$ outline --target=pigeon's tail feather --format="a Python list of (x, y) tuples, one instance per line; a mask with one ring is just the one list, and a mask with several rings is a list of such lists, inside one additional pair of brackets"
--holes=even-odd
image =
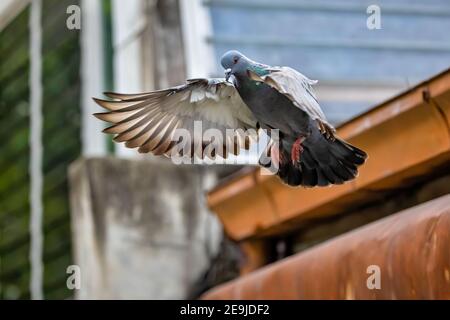
[(304, 186), (308, 187), (321, 186), (326, 186), (332, 184), (340, 184), (353, 179), (357, 176), (358, 172), (357, 168), (365, 162), (367, 154), (363, 151), (338, 138), (331, 140), (326, 139), (322, 134), (309, 136), (302, 144), (303, 150), (300, 155), (300, 160), (294, 164), (291, 159), (291, 148), (292, 144), (287, 144), (281, 148), (281, 160), (277, 174), (287, 184), (291, 186)]

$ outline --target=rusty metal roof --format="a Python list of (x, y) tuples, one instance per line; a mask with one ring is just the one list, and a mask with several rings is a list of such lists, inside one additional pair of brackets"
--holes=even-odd
[[(390, 216), (338, 237), (310, 249), (267, 266), (210, 290), (203, 295), (202, 299), (450, 299), (450, 214), (450, 194), (441, 197)], [(379, 284), (368, 278), (376, 273), (380, 280)]]

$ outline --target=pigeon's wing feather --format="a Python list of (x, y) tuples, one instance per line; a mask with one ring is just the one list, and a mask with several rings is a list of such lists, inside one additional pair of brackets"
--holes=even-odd
[[(152, 92), (137, 94), (104, 93), (113, 101), (94, 99), (99, 105), (108, 110), (108, 112), (94, 114), (97, 118), (113, 124), (103, 131), (107, 133), (116, 134), (114, 141), (125, 142), (128, 148), (138, 148), (138, 152), (170, 155), (176, 145), (180, 146), (180, 134), (189, 133), (189, 141), (182, 138), (185, 148), (189, 142), (188, 150), (190, 157), (195, 155), (199, 157), (220, 155), (226, 157), (229, 151), (237, 155), (242, 147), (247, 148), (251, 140), (257, 138), (256, 130), (247, 130), (256, 128), (256, 120), (251, 112), (242, 100), (234, 86), (223, 79), (191, 79), (184, 85)], [(216, 140), (210, 136), (206, 138), (202, 135), (209, 129), (218, 129), (222, 135), (222, 140)], [(193, 131), (201, 125), (201, 131)], [(210, 153), (205, 153), (205, 148), (209, 148)], [(231, 131), (235, 132), (234, 136), (230, 136)], [(177, 129), (186, 129), (177, 132)]]
[(299, 72), (289, 67), (273, 67), (267, 69), (268, 73), (266, 75), (260, 76), (250, 71), (250, 77), (254, 80), (263, 82), (271, 86), (290, 99), (296, 107), (307, 113), (312, 119), (317, 121), (320, 130), (325, 134), (332, 137), (335, 130), (333, 126), (329, 123), (320, 107), (312, 87), (318, 81), (309, 79)]

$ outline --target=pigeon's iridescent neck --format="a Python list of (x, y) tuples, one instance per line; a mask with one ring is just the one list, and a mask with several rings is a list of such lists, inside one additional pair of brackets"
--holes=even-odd
[(267, 75), (269, 73), (268, 68), (268, 66), (260, 64), (253, 64), (249, 66), (248, 69), (252, 71), (258, 75), (261, 76)]
[(246, 75), (242, 75), (238, 74), (240, 75), (235, 75), (235, 83), (234, 83), (238, 91), (241, 95), (241, 96), (245, 95), (252, 94), (256, 91), (254, 90), (257, 89), (258, 83), (255, 81), (251, 79)]
[(260, 64), (255, 63), (248, 66), (239, 73), (234, 74), (235, 78), (235, 82), (234, 83), (240, 94), (243, 96), (253, 95), (257, 91), (258, 87), (262, 83), (259, 83), (249, 78), (248, 71), (255, 73), (260, 76), (263, 76), (269, 73), (267, 66)]

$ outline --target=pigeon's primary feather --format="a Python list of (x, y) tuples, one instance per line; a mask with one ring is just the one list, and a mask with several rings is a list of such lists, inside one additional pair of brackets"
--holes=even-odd
[[(201, 121), (202, 132), (212, 128), (220, 130), (225, 135), (227, 129), (247, 129), (256, 127), (256, 120), (248, 108), (243, 102), (233, 85), (223, 79), (191, 79), (184, 85), (163, 90), (139, 94), (128, 94), (104, 93), (114, 101), (94, 99), (96, 103), (109, 111), (102, 113), (95, 113), (96, 117), (113, 125), (104, 130), (105, 133), (116, 134), (114, 140), (118, 142), (124, 142), (128, 148), (138, 148), (139, 152), (144, 153), (151, 152), (157, 155), (169, 154), (176, 141), (172, 141), (175, 131), (181, 128), (188, 130), (192, 139), (192, 144), (203, 146), (208, 142), (200, 141), (204, 136), (194, 134), (194, 121)], [(231, 148), (230, 152), (237, 153), (241, 147), (248, 147), (244, 137), (238, 135), (236, 140), (237, 148)], [(196, 155), (203, 159), (204, 153), (201, 147)]]

